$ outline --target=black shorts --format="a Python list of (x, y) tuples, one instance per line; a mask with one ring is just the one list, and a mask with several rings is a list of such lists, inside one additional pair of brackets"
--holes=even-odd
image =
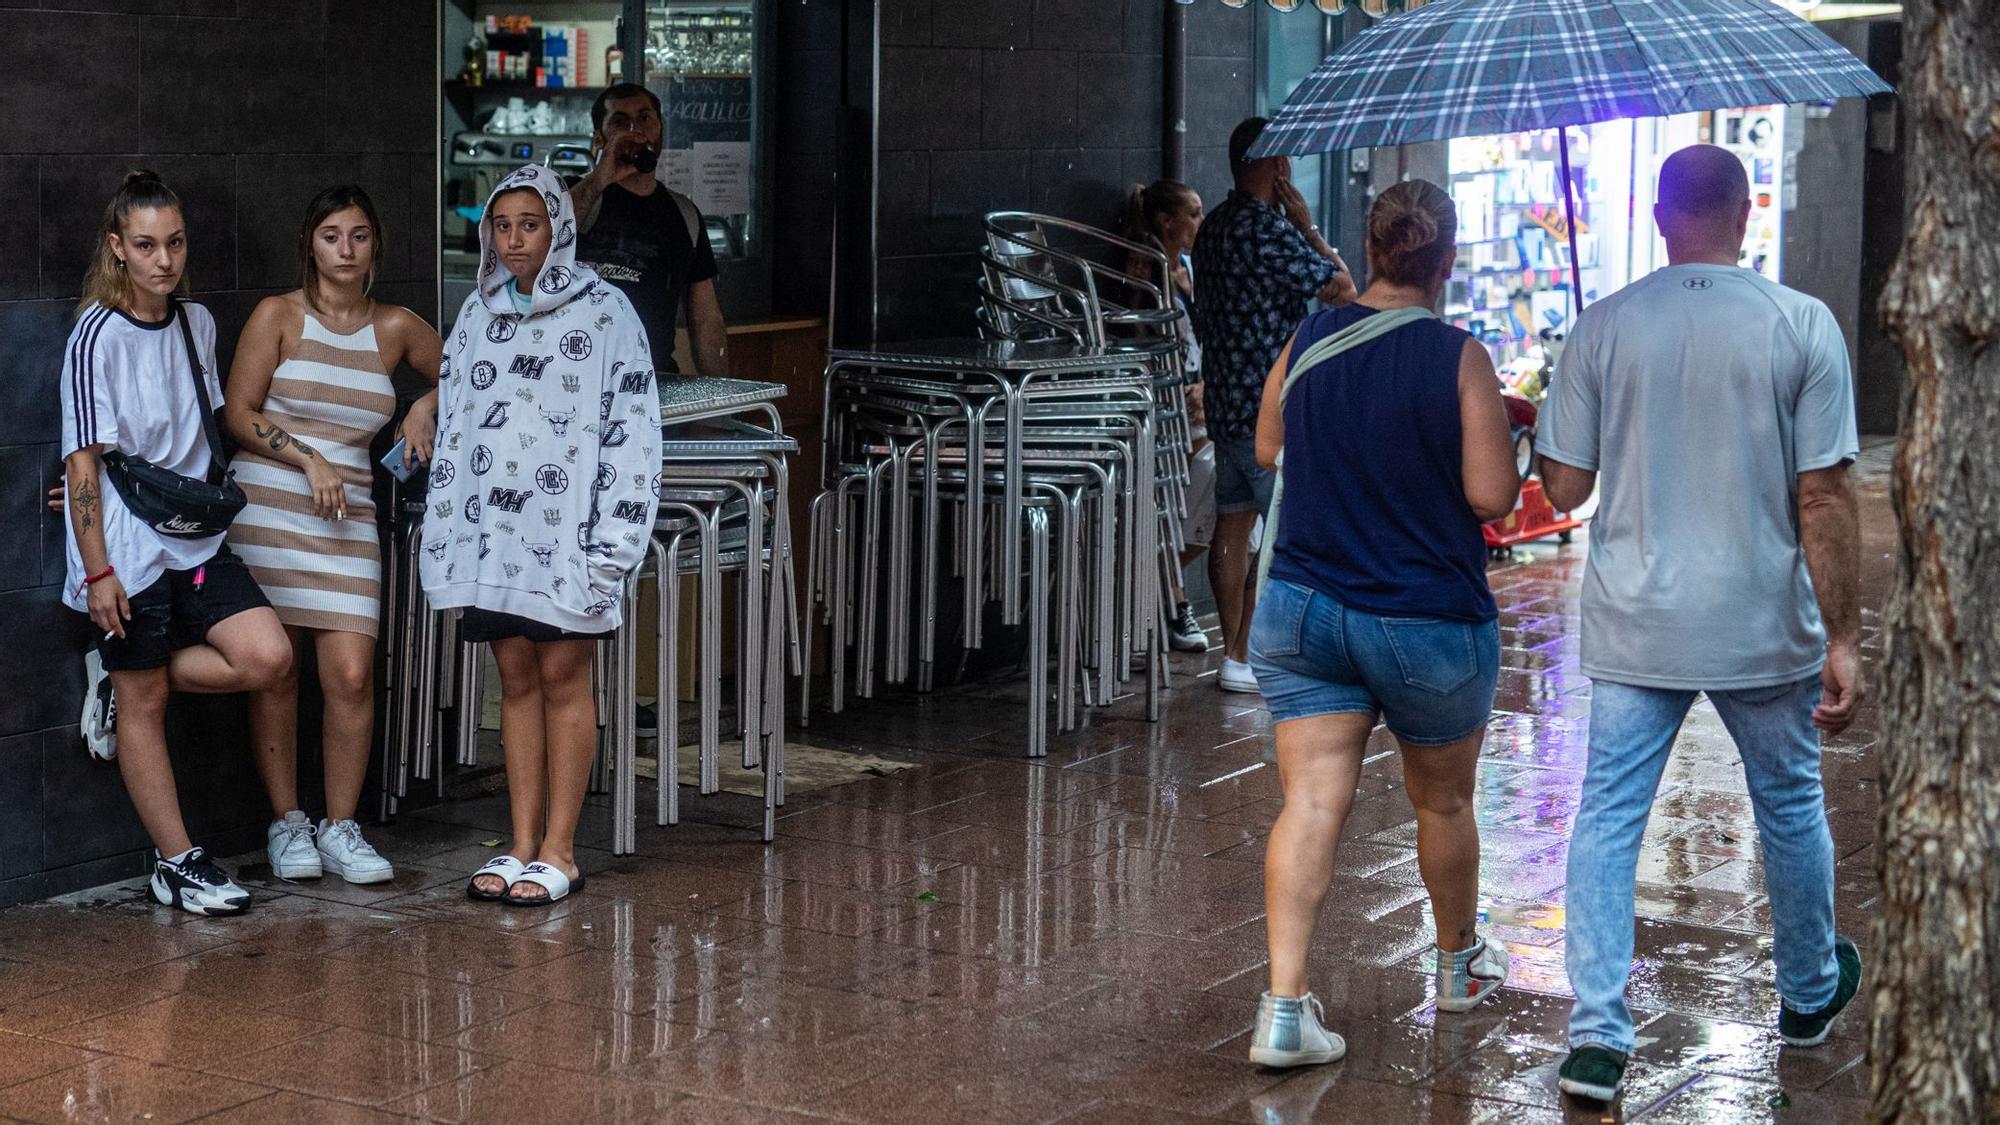
[(125, 636), (102, 639), (97, 644), (106, 671), (138, 671), (165, 667), (174, 651), (204, 643), (210, 629), (243, 612), (270, 606), (244, 563), (224, 544), (209, 561), (189, 570), (167, 571), (138, 595), (127, 595), (132, 617), (125, 624)]
[(515, 615), (472, 607), (462, 609), (458, 621), (459, 638), (464, 641), (489, 644), (495, 641), (520, 638), (539, 643), (574, 640), (601, 640), (609, 633), (582, 633), (568, 631), (556, 626)]

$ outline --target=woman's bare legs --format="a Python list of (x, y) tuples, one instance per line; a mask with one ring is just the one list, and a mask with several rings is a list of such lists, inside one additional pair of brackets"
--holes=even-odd
[[(544, 707), (541, 667), (534, 642), (518, 637), (493, 641), (490, 646), (499, 670), (502, 685), (501, 730), (514, 836), (506, 853), (528, 863), (538, 860), (545, 822), (548, 781)], [(486, 874), (475, 877), (473, 886), (485, 893), (502, 894), (507, 890), (506, 880), (496, 875)]]
[[(270, 802), (274, 821), (301, 807), (298, 794), (296, 748), (297, 744), (298, 679), (295, 665), (267, 687), (250, 694), (249, 715), (253, 760)], [(301, 651), (306, 641), (306, 630), (287, 627), (286, 632), (293, 652)]]
[(167, 748), (164, 729), (164, 717), (169, 689), (166, 668), (135, 671), (116, 671), (109, 673), (118, 705), (117, 762), (129, 796), (150, 838), (162, 856), (178, 856), (192, 846), (178, 805), (177, 786)]
[(177, 650), (172, 655), (167, 669), (172, 690), (196, 693), (222, 694), (263, 690), (292, 673), (293, 651), (285, 629), (271, 608), (261, 607), (233, 615), (209, 629), (203, 644)]
[(318, 672), (324, 700), (323, 749), (327, 819), (333, 822), (354, 819), (367, 772), (372, 745), (375, 714), (374, 683), (375, 638), (364, 634), (341, 631), (321, 631), (317, 638)]
[(1297, 997), (1308, 992), (1306, 964), (1311, 939), (1334, 868), (1335, 853), (1343, 824), (1353, 802), (1365, 746), (1376, 720), (1369, 714), (1334, 714), (1280, 722), (1276, 729), (1278, 761), (1285, 802), (1267, 843), (1266, 868), (1267, 925), (1272, 996)]
[(1485, 732), (1483, 726), (1477, 733), (1445, 746), (1401, 746), (1405, 785), (1416, 813), (1418, 865), (1432, 904), (1439, 950), (1449, 953), (1469, 949), (1476, 940), (1480, 846), (1474, 808), (1476, 770)]
[[(547, 755), (547, 820), (536, 859), (574, 879), (581, 873), (575, 859), (575, 834), (597, 748), (597, 711), (591, 676), (595, 640), (568, 640), (535, 644), (540, 675)], [(546, 890), (534, 884), (520, 884), (512, 894), (517, 900), (546, 897)]]

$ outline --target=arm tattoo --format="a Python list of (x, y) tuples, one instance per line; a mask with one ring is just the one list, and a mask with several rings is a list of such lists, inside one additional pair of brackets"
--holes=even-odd
[(95, 526), (99, 500), (96, 485), (85, 479), (72, 493), (72, 506), (76, 515), (78, 530), (89, 530)]
[(258, 438), (266, 440), (270, 450), (275, 453), (281, 451), (288, 446), (294, 446), (309, 460), (317, 456), (316, 451), (305, 443), (294, 438), (275, 424), (268, 425), (258, 422), (252, 422), (252, 429)]

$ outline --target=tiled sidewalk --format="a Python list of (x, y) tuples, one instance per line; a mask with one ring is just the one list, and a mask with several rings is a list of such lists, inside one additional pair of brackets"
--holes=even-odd
[[(1554, 1086), (1569, 1001), (1562, 962), (1564, 864), (1583, 761), (1591, 685), (1577, 673), (1575, 599), (1582, 550), (1543, 548), (1491, 576), (1503, 604), (1504, 672), (1480, 784), (1489, 931), (1514, 947), (1514, 977), (1496, 1001), (1469, 1015), (1437, 1015), (1430, 1003), (1428, 915), (1396, 753), (1384, 742), (1367, 764), (1313, 961), (1314, 983), (1351, 1051), (1343, 1064), (1293, 1074), (1258, 1070), (1242, 1058), (1264, 972), (1261, 841), (1280, 805), (1266, 712), (1212, 686), (1216, 657), (1178, 659), (1169, 714), (1149, 725), (1129, 699), (1056, 742), (1045, 765), (1022, 761), (1019, 690), (1003, 683), (818, 718), (812, 739), (923, 762), (920, 770), (794, 798), (770, 851), (735, 823), (643, 829), (638, 857), (588, 853), (589, 890), (542, 913), (468, 903), (460, 887), (507, 824), (503, 797), (471, 799), (374, 831), (400, 876), (386, 889), (260, 883), (253, 914), (201, 921), (147, 905), (131, 884), (0, 914), (0, 1117), (36, 1121), (371, 1121), (956, 1122), (1400, 1122), (1861, 1120), (1867, 1090), (1864, 999), (1819, 1050), (1778, 1050), (1767, 905), (1740, 765), (1711, 708), (1699, 705), (1674, 753), (1642, 858), (1634, 1003), (1642, 1042), (1620, 1107), (1564, 1105)], [(1828, 745), (1824, 766), (1838, 852), (1840, 926), (1867, 946), (1873, 904), (1874, 707), (1854, 731)], [(1870, 605), (1884, 592), (1889, 518), (1877, 472), (1864, 494)], [(705, 799), (692, 813), (749, 824), (752, 811)], [(586, 818), (606, 841), (602, 808)]]

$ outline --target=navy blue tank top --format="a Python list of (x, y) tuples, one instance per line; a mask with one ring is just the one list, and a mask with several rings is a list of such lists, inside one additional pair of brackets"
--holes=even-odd
[[(1348, 606), (1382, 617), (1425, 616), (1484, 623), (1498, 616), (1485, 573), (1486, 552), (1480, 523), (1464, 497), (1458, 371), (1467, 333), (1435, 319), (1404, 326), (1334, 357), (1295, 383), (1285, 404), (1284, 498), (1270, 575), (1325, 594)], [(1302, 323), (1290, 354), (1291, 364), (1313, 344), (1377, 311), (1357, 304), (1313, 313)]]

